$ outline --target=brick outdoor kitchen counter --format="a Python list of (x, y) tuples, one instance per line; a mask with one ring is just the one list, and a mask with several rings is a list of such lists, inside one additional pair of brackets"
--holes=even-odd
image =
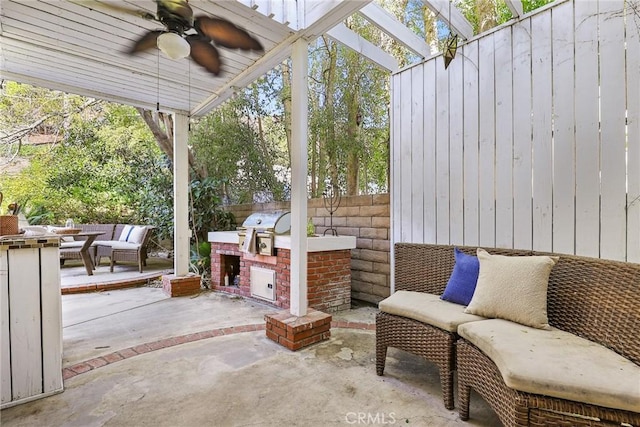
[[(209, 232), (208, 239), (211, 244), (211, 288), (221, 291), (259, 299), (282, 309), (287, 309), (290, 305), (290, 256), (291, 240), (290, 235), (276, 235), (274, 243), (275, 249), (275, 256), (256, 255), (240, 251), (238, 245), (239, 239), (236, 230), (225, 232)], [(351, 302), (351, 249), (356, 248), (356, 238), (352, 236), (316, 236), (308, 238), (307, 261), (307, 291), (309, 307), (325, 312), (334, 312), (349, 309)]]

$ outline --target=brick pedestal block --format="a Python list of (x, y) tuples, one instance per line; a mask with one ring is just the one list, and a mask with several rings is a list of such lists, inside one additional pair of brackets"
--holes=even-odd
[(170, 297), (187, 296), (196, 294), (200, 292), (201, 277), (199, 275), (177, 276), (173, 274), (162, 276), (163, 292)]
[(266, 325), (266, 336), (276, 342), (293, 351), (330, 338), (331, 315), (315, 310), (309, 309), (307, 315), (299, 317), (285, 311), (269, 315), (265, 315)]

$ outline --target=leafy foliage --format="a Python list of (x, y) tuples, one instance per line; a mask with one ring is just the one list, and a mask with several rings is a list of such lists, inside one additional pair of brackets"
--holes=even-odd
[[(49, 130), (65, 136), (54, 146), (33, 146), (21, 153), (28, 161), (28, 165), (16, 175), (4, 172), (0, 177), (0, 184), (6, 197), (21, 204), (25, 209), (26, 217), (33, 223), (61, 224), (70, 217), (77, 223), (116, 223), (121, 222), (148, 223), (156, 225), (161, 235), (171, 235), (173, 211), (171, 201), (172, 178), (168, 163), (162, 156), (152, 136), (133, 108), (113, 104), (99, 103), (80, 113), (68, 115), (65, 123), (54, 123)], [(22, 98), (2, 96), (1, 103), (7, 111), (27, 111), (30, 106), (40, 104), (36, 101), (45, 95), (45, 101), (64, 109), (67, 95), (55, 92), (32, 88), (25, 85), (11, 86)], [(78, 105), (82, 104), (81, 97), (73, 102)], [(28, 114), (18, 120), (27, 120)], [(169, 204), (165, 203), (169, 194)]]
[(285, 155), (278, 147), (261, 140), (261, 136), (257, 130), (256, 122), (259, 112), (249, 96), (245, 92), (203, 118), (192, 129), (191, 142), (198, 161), (203, 163), (210, 178), (215, 179), (215, 187), (220, 191), (216, 194), (227, 203), (249, 203), (254, 201), (254, 195), (267, 194), (276, 199), (281, 199), (284, 192), (284, 186), (274, 174), (273, 166), (277, 161), (281, 162)]
[(193, 180), (190, 187), (192, 208), (190, 221), (197, 233), (199, 241), (207, 241), (207, 232), (214, 230), (228, 230), (235, 227), (235, 220), (232, 213), (224, 211), (218, 208), (220, 204), (219, 193), (219, 183), (215, 178), (210, 177), (200, 180)]
[[(455, 5), (463, 14), (469, 22), (473, 25), (475, 33), (487, 30), (495, 26), (506, 22), (512, 18), (512, 14), (506, 5), (504, 1), (490, 0), (455, 0)], [(554, 0), (522, 0), (523, 9), (524, 13), (528, 13), (553, 1)]]

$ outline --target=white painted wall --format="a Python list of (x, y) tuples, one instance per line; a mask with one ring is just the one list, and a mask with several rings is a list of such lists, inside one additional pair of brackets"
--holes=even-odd
[(640, 21), (624, 0), (566, 1), (464, 44), (446, 71), (441, 57), (432, 58), (392, 76), (392, 242), (433, 243), (532, 249), (640, 262)]

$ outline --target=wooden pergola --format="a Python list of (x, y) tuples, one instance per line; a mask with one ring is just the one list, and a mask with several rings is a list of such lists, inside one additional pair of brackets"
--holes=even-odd
[[(189, 2), (195, 13), (220, 16), (253, 33), (266, 48), (262, 54), (223, 50), (223, 74), (216, 78), (188, 60), (171, 60), (155, 50), (131, 58), (122, 52), (145, 31), (158, 29), (158, 23), (100, 6), (100, 2), (136, 8), (155, 15), (156, 3), (152, 0), (62, 0), (58, 1), (4, 0), (0, 6), (0, 78), (113, 102), (174, 114), (174, 163), (175, 273), (179, 277), (188, 273), (190, 231), (188, 225), (188, 176), (187, 143), (189, 117), (204, 115), (227, 100), (240, 88), (245, 87), (290, 56), (293, 64), (292, 98), (293, 106), (292, 129), (292, 283), (291, 314), (302, 315), (306, 314), (306, 241), (305, 237), (307, 156), (307, 50), (309, 42), (324, 34), (357, 51), (391, 73), (398, 72), (398, 62), (390, 55), (341, 24), (345, 19), (356, 12), (424, 60), (433, 55), (429, 45), (380, 6), (370, 0), (193, 0)], [(473, 36), (472, 25), (446, 0), (422, 0), (464, 40)], [(522, 6), (519, 0), (506, 0), (507, 4), (516, 18), (522, 14)]]

